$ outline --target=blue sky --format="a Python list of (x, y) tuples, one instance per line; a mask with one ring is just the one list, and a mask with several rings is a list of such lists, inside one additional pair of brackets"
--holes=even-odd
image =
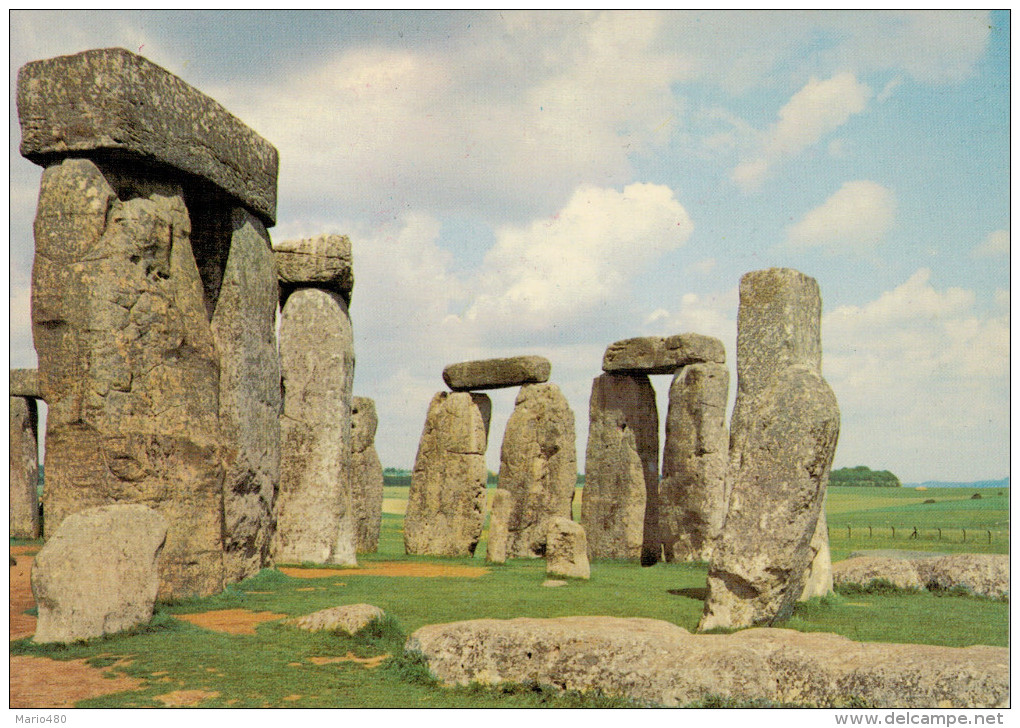
[[(17, 68), (30, 60), (117, 45), (143, 54), (212, 96), (278, 147), (281, 159), (277, 240), (329, 232), (350, 234), (354, 246), (356, 281), (352, 309), (357, 358), (355, 392), (376, 399), (380, 422), (377, 445), (384, 466), (411, 466), (427, 407), (445, 365), (460, 360), (533, 353), (547, 356), (576, 416), (579, 464), (584, 462), (589, 391), (606, 345), (621, 338), (695, 331), (721, 337), (734, 366), (738, 282), (742, 273), (771, 266), (792, 266), (818, 279), (823, 297), (823, 371), (840, 401), (843, 425), (835, 465), (889, 468), (905, 481), (998, 478), (1009, 473), (1009, 14), (1005, 12), (334, 12), (13, 12), (11, 16), (11, 366), (34, 366), (27, 299), (32, 253), (31, 226), (40, 169), (20, 158), (13, 95)], [(488, 460), (494, 471), (514, 391), (495, 393)], [(663, 420), (669, 378), (653, 377)]]

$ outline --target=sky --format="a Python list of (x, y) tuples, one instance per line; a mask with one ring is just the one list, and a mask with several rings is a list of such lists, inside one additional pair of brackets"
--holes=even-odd
[[(41, 169), (21, 158), (14, 94), (18, 67), (33, 60), (114, 45), (138, 52), (214, 98), (279, 149), (277, 241), (337, 232), (352, 239), (356, 280), (351, 310), (356, 352), (355, 394), (375, 398), (379, 417), (376, 446), (384, 466), (411, 468), (430, 398), (443, 389), (443, 367), (457, 361), (528, 354), (545, 356), (575, 415), (579, 469), (583, 468), (591, 385), (607, 345), (624, 338), (694, 332), (720, 337), (726, 346), (733, 398), (738, 284), (743, 273), (774, 266), (792, 267), (818, 280), (823, 298), (823, 373), (839, 400), (843, 424), (834, 465), (890, 469), (904, 481), (997, 479), (1009, 475), (1009, 13), (974, 11), (769, 11), (507, 12), (481, 11), (12, 11), (10, 13), (10, 367), (34, 367), (29, 305), (34, 211)], [(487, 460), (498, 471), (501, 439), (517, 390), (495, 390)], [(654, 376), (660, 420), (665, 418), (670, 377)]]

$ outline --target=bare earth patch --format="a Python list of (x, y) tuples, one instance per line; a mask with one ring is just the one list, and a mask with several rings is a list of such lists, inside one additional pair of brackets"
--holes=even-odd
[[(17, 558), (17, 565), (10, 567), (9, 598), (9, 640), (15, 640), (30, 636), (34, 633), (36, 626), (36, 617), (24, 614), (25, 610), (33, 608), (35, 603), (31, 588), (30, 578), (32, 565), (35, 557), (20, 555)], [(12, 553), (18, 547), (12, 547)]]
[(476, 578), (489, 573), (489, 568), (423, 563), (380, 562), (363, 567), (340, 569), (326, 569), (295, 567), (283, 567), (278, 570), (288, 576), (311, 579), (318, 578), (331, 578), (341, 574), (346, 577), (364, 575), (373, 576), (428, 577), (447, 577)]
[(15, 556), (22, 555), (35, 555), (42, 547), (38, 545), (22, 545), (20, 546), (11, 546), (9, 550), (10, 554)]
[(10, 708), (29, 709), (72, 708), (77, 701), (109, 694), (135, 690), (142, 686), (141, 680), (120, 675), (113, 676), (108, 670), (89, 666), (85, 660), (61, 661), (32, 656), (10, 656)]
[(154, 699), (162, 703), (167, 707), (186, 707), (195, 706), (208, 699), (219, 697), (220, 693), (194, 689), (192, 690), (178, 690), (163, 695), (155, 696)]
[(385, 660), (390, 657), (389, 653), (369, 658), (360, 658), (355, 656), (352, 652), (348, 652), (344, 657), (308, 657), (308, 661), (316, 665), (320, 665), (333, 664), (345, 662), (351, 662), (359, 664), (368, 669), (373, 669), (379, 666)]
[(232, 634), (254, 635), (256, 626), (261, 623), (281, 619), (288, 615), (268, 612), (254, 612), (244, 609), (227, 609), (198, 613), (173, 615), (177, 618), (207, 629)]

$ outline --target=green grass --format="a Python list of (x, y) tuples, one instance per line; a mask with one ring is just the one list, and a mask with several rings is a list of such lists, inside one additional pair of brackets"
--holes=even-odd
[[(645, 569), (633, 563), (594, 561), (590, 581), (575, 581), (555, 589), (540, 586), (546, 577), (542, 560), (512, 560), (477, 578), (415, 578), (343, 573), (320, 579), (298, 579), (269, 568), (215, 596), (160, 606), (153, 623), (132, 633), (72, 646), (39, 646), (25, 640), (11, 643), (11, 653), (43, 655), (59, 659), (87, 658), (99, 667), (112, 665), (112, 655), (132, 655), (130, 665), (109, 668), (143, 680), (141, 690), (82, 701), (80, 707), (162, 706), (156, 697), (177, 690), (202, 690), (218, 694), (202, 703), (202, 707), (626, 707), (634, 704), (594, 694), (563, 694), (538, 685), (473, 686), (451, 689), (438, 687), (415, 656), (402, 654), (406, 636), (422, 625), (476, 618), (549, 617), (573, 615), (639, 616), (665, 620), (694, 631), (702, 609), (707, 570), (706, 564), (660, 564)], [(841, 634), (855, 640), (963, 646), (973, 644), (1008, 646), (1009, 603), (954, 594), (942, 595), (876, 589), (834, 595), (799, 605), (784, 627)], [(945, 543), (874, 539), (843, 543), (836, 535), (841, 525), (913, 516), (919, 512), (918, 496), (933, 497), (946, 519), (968, 518), (971, 526), (995, 522), (1008, 505), (1008, 496), (969, 501), (969, 492), (905, 492), (891, 496), (871, 488), (844, 488), (828, 494), (834, 556), (842, 559), (851, 549), (892, 547), (951, 551)], [(255, 635), (231, 635), (205, 630), (175, 617), (184, 613), (237, 608), (296, 616), (334, 605), (367, 602), (383, 608), (389, 617), (358, 637), (305, 632), (273, 622), (259, 626)], [(402, 517), (384, 513), (379, 552), (358, 557), (365, 564), (396, 560), (470, 566), (484, 566), (485, 535), (474, 558), (407, 557), (403, 554)], [(374, 670), (352, 662), (315, 665), (312, 657), (342, 657), (349, 653), (362, 658), (392, 655)], [(386, 498), (406, 496), (406, 488), (387, 489)], [(725, 700), (707, 699), (706, 705), (728, 706)], [(978, 544), (961, 544), (967, 550), (979, 551)]]

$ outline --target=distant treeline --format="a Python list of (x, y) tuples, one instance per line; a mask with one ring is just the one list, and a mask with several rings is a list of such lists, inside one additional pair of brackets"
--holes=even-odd
[[(397, 468), (385, 468), (383, 472), (384, 486), (409, 487), (411, 482), (411, 471)], [(491, 471), (487, 473), (487, 485), (493, 487), (497, 486), (498, 482), (498, 474)], [(578, 487), (583, 487), (585, 480), (584, 474), (578, 473), (576, 483)]]
[(863, 465), (850, 468), (842, 468), (831, 472), (829, 480), (829, 486), (880, 487), (901, 487), (902, 483), (896, 476), (887, 470), (879, 471), (874, 471)]

